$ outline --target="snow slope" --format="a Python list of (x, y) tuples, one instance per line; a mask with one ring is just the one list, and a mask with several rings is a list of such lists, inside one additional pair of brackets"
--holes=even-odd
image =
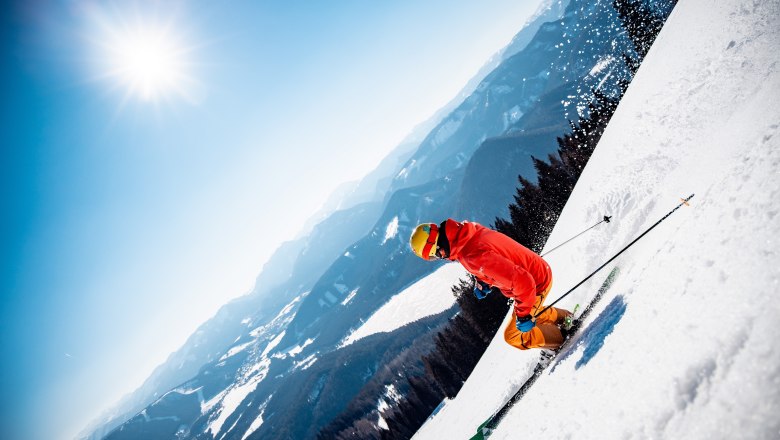
[[(543, 438), (780, 438), (780, 302), (777, 297), (780, 286), (780, 50), (780, 0), (683, 0), (676, 7), (627, 92), (550, 237), (548, 248), (561, 242), (608, 214), (614, 215), (613, 223), (596, 228), (547, 257), (556, 277), (550, 299), (557, 298), (679, 203), (679, 199), (696, 192), (690, 207), (683, 207), (614, 262), (621, 272), (583, 326), (576, 349), (558, 358), (507, 416), (490, 439)], [(538, 359), (538, 351), (522, 352), (506, 345), (499, 332), (460, 393), (418, 431), (415, 439), (466, 438), (520, 386)], [(570, 308), (591, 298), (609, 272), (610, 266), (560, 303)]]
[(364, 337), (381, 332), (389, 332), (422, 318), (440, 313), (455, 305), (455, 298), (450, 288), (461, 278), (466, 278), (468, 272), (460, 265), (456, 263), (450, 263), (444, 265), (428, 276), (418, 281), (394, 296), (378, 310), (362, 325), (345, 339), (342, 345), (346, 346)]

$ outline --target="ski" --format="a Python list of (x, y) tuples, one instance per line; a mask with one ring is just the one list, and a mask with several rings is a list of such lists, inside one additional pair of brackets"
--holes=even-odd
[[(580, 315), (570, 321), (570, 326), (567, 331), (564, 327), (565, 339), (561, 346), (555, 351), (543, 350), (539, 361), (535, 367), (533, 373), (513, 396), (497, 411), (477, 428), (476, 434), (470, 440), (482, 440), (487, 439), (515, 404), (522, 398), (535, 382), (560, 354), (567, 352), (576, 346), (577, 338), (574, 337), (584, 321), (611, 286), (619, 272), (619, 267), (614, 267), (596, 294), (587, 305)], [(579, 308), (578, 303), (573, 310), (572, 316), (574, 316)]]

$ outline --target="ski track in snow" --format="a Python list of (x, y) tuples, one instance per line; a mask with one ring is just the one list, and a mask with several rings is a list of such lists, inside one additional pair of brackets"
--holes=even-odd
[[(780, 438), (780, 358), (780, 303), (776, 298), (780, 285), (780, 102), (780, 1), (686, 0), (677, 5), (626, 94), (547, 243), (558, 244), (608, 213), (615, 218), (548, 257), (556, 279), (550, 299), (557, 298), (690, 194), (696, 193), (689, 208), (684, 206), (613, 263), (621, 268), (619, 277), (583, 325), (581, 337), (590, 332), (599, 349), (588, 354), (583, 343), (542, 376), (509, 413), (490, 439), (541, 438), (611, 439), (616, 438)], [(539, 352), (511, 349), (498, 334), (460, 393), (419, 430), (415, 439), (467, 438), (529, 377)], [(560, 303), (564, 308), (587, 302), (609, 272), (607, 268)], [(602, 333), (594, 328), (602, 319)]]

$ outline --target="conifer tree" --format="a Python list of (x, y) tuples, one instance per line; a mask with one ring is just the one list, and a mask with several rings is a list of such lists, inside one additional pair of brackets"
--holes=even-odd
[(535, 184), (519, 175), (520, 185), (514, 198), (514, 203), (509, 206), (510, 220), (497, 218), (495, 222), (496, 229), (536, 252), (540, 252), (586, 164), (594, 150), (616, 108), (622, 93), (617, 97), (610, 97), (602, 93), (594, 92), (594, 98), (588, 107), (588, 116), (577, 123), (570, 123), (571, 132), (557, 139), (559, 146), (557, 155), (549, 155), (548, 162), (533, 158), (538, 180)]
[(613, 6), (617, 12), (628, 34), (631, 39), (639, 61), (632, 64), (638, 65), (643, 60), (661, 29), (666, 19), (664, 10), (673, 8), (676, 4), (677, 0), (658, 1), (655, 5), (651, 6), (645, 0), (613, 0)]

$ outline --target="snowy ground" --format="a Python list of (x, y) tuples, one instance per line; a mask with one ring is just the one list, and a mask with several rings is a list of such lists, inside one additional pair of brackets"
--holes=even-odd
[(456, 301), (450, 288), (461, 278), (466, 278), (468, 272), (460, 265), (456, 263), (450, 263), (443, 266), (430, 275), (418, 281), (394, 296), (378, 310), (361, 326), (344, 340), (343, 345), (348, 345), (357, 340), (376, 333), (391, 331), (402, 326), (423, 318), (443, 312), (453, 306)]
[[(558, 297), (680, 202), (680, 198), (696, 193), (691, 205), (680, 209), (615, 262), (621, 273), (584, 325), (579, 346), (540, 377), (528, 394), (512, 409), (491, 439), (731, 438), (780, 438), (780, 302), (777, 297), (780, 286), (780, 31), (780, 0), (688, 0), (680, 1), (638, 73), (568, 203), (549, 241), (551, 247), (608, 215), (614, 215), (613, 224), (602, 225), (549, 256), (555, 279), (550, 299)], [(468, 438), (529, 375), (539, 353), (517, 351), (504, 343), (499, 333), (460, 393), (417, 433), (416, 439)], [(589, 300), (607, 275), (609, 267), (561, 303), (566, 307)]]

